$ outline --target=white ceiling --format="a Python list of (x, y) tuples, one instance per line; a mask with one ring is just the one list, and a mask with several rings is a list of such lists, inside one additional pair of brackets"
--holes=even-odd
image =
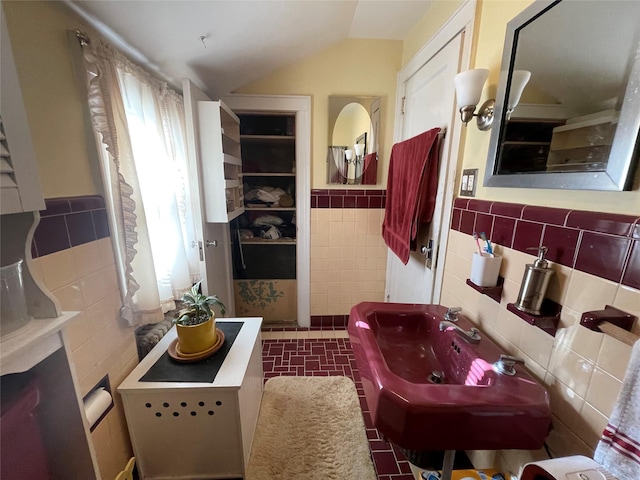
[(189, 78), (215, 99), (281, 67), (290, 64), (348, 38), (387, 39), (402, 40), (423, 15), (434, 0), (189, 0), (66, 0), (68, 5), (85, 18), (113, 43), (140, 62), (157, 71), (170, 83), (179, 88), (182, 78)]

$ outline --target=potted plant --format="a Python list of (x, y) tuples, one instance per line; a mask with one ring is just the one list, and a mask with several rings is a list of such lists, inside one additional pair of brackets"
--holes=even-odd
[(173, 321), (176, 325), (180, 351), (186, 354), (191, 354), (205, 351), (212, 347), (217, 341), (217, 337), (215, 323), (215, 317), (212, 307), (218, 306), (223, 316), (225, 313), (225, 306), (218, 297), (214, 295), (210, 296), (205, 295), (200, 292), (200, 288), (201, 282), (198, 282), (187, 292), (182, 296), (183, 307), (176, 315)]

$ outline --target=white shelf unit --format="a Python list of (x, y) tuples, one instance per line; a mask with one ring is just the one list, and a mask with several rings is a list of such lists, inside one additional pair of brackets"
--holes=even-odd
[(239, 127), (239, 118), (221, 101), (199, 101), (198, 105), (200, 148), (200, 158), (202, 169), (202, 185), (204, 196), (206, 221), (212, 223), (227, 223), (236, 218), (244, 212), (244, 203), (242, 179), (242, 162)]

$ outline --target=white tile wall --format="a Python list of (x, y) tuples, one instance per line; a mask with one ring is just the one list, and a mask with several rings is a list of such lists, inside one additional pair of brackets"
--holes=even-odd
[[(525, 266), (536, 257), (501, 247), (498, 251), (503, 257), (501, 275), (505, 277), (502, 299), (499, 304), (466, 285), (475, 244), (471, 236), (452, 230), (449, 237), (441, 303), (448, 306), (463, 306), (463, 312), (472, 320), (506, 352), (524, 358), (528, 369), (548, 388), (553, 414), (553, 429), (546, 441), (554, 457), (579, 454), (592, 456), (619, 393), (630, 355), (631, 347), (601, 333), (591, 331), (579, 325), (580, 316), (585, 311), (600, 310), (609, 304), (640, 317), (640, 291), (560, 265), (552, 264), (555, 273), (548, 291), (548, 297), (563, 305), (560, 326), (555, 338), (530, 325), (506, 309), (506, 304), (516, 301)], [(494, 457), (494, 467), (507, 471), (518, 472), (525, 463), (547, 457), (543, 451), (501, 451)], [(485, 452), (471, 452), (471, 457), (482, 463), (490, 462), (492, 457)]]
[(116, 392), (117, 387), (138, 363), (137, 354), (133, 329), (118, 316), (121, 304), (110, 238), (106, 238), (34, 259), (35, 274), (40, 276), (46, 286), (59, 300), (63, 310), (81, 311), (80, 315), (65, 331), (71, 350), (72, 366), (75, 370), (82, 396), (86, 395), (107, 373), (116, 405), (92, 433), (92, 439), (96, 452), (102, 478), (111, 479), (121, 470), (132, 455), (124, 414), (119, 396)]
[(311, 315), (347, 315), (352, 306), (363, 301), (383, 301), (385, 284), (387, 249), (381, 236), (381, 227), (384, 213), (383, 209), (329, 209), (313, 208), (311, 214), (310, 305)]

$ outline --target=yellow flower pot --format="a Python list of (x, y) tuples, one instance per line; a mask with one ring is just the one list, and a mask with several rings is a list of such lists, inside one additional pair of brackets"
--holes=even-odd
[(202, 352), (210, 348), (215, 344), (217, 337), (215, 322), (215, 317), (212, 315), (206, 322), (196, 325), (190, 326), (186, 326), (178, 324), (176, 326), (180, 349), (184, 354), (189, 354)]

